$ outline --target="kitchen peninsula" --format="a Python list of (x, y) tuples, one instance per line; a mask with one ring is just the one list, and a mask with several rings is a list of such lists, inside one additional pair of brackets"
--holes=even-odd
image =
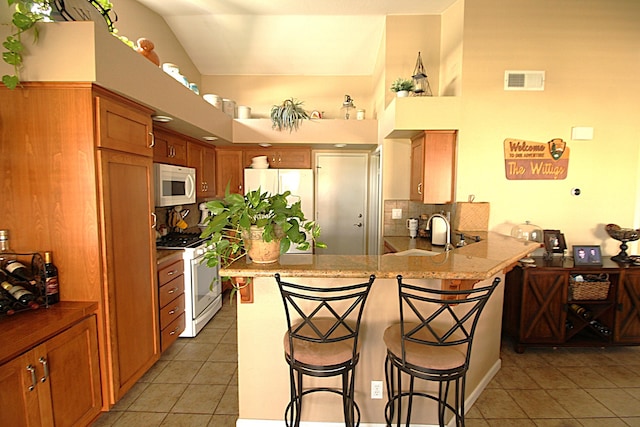
[[(504, 282), (504, 275), (518, 260), (538, 247), (538, 243), (522, 241), (490, 231), (483, 241), (433, 256), (415, 256), (283, 255), (278, 263), (265, 265), (252, 264), (243, 258), (221, 271), (221, 275), (252, 279), (243, 291), (244, 295), (238, 305), (238, 345), (239, 427), (264, 424), (282, 419), (289, 397), (288, 369), (284, 359), (282, 343), (286, 325), (282, 301), (273, 275), (278, 271), (286, 281), (317, 285), (356, 283), (365, 282), (371, 273), (377, 275), (364, 311), (361, 338), (362, 352), (356, 375), (356, 400), (360, 408), (362, 424), (384, 424), (384, 400), (370, 399), (371, 381), (383, 381), (385, 350), (382, 335), (385, 327), (398, 320), (397, 283), (395, 278), (399, 274), (413, 283), (431, 287), (461, 288), (490, 283), (497, 276)], [(470, 369), (467, 376), (467, 403), (469, 408), (501, 366), (499, 355), (504, 285), (501, 284), (488, 303), (478, 325)], [(335, 396), (308, 395), (303, 411), (303, 420), (342, 425), (341, 405)], [(434, 407), (422, 404), (413, 410), (417, 424), (435, 424), (437, 419)], [(324, 385), (337, 386), (332, 379), (320, 379)], [(308, 386), (316, 385), (310, 380)]]

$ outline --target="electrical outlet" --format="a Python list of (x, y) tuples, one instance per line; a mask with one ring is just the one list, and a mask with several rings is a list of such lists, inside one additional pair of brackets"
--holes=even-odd
[(401, 219), (402, 217), (402, 209), (399, 209), (395, 208), (393, 209), (392, 210), (392, 219)]
[(383, 397), (383, 381), (371, 381), (371, 399), (382, 399)]

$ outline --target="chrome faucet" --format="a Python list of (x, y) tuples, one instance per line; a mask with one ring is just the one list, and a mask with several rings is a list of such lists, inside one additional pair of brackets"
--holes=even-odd
[[(433, 218), (437, 217), (442, 218), (446, 226), (446, 242), (444, 248), (445, 252), (453, 249), (453, 245), (451, 243), (451, 227), (450, 223), (445, 215), (440, 213), (436, 213), (431, 215), (427, 222), (428, 228), (432, 223)], [(431, 226), (431, 230), (433, 234), (433, 229)]]

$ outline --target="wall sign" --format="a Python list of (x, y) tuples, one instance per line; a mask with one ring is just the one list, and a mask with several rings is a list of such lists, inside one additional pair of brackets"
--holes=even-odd
[(567, 175), (570, 151), (565, 142), (561, 138), (556, 138), (546, 143), (541, 143), (516, 139), (505, 139), (504, 144), (505, 173), (508, 180), (555, 180), (566, 179)]

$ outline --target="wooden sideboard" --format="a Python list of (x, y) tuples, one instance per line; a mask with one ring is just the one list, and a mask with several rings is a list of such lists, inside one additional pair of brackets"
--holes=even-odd
[[(571, 258), (547, 260), (540, 258), (534, 258), (535, 264), (516, 267), (506, 275), (505, 298), (503, 317), (503, 332), (514, 338), (516, 351), (523, 352), (527, 346), (591, 346), (636, 345), (640, 344), (640, 267), (631, 267), (618, 264), (605, 257), (601, 266), (574, 266)], [(580, 283), (572, 284), (572, 279), (579, 275), (583, 277), (600, 277), (603, 283), (609, 281), (608, 292), (602, 294), (593, 299), (573, 298), (570, 290), (571, 286), (585, 286)], [(577, 313), (575, 309), (586, 312), (586, 318)]]

